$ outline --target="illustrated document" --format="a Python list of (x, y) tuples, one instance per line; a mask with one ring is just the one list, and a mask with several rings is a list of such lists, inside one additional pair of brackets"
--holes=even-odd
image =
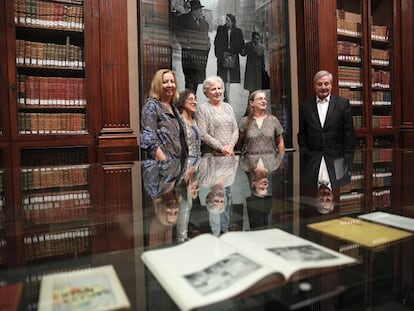
[(75, 310), (80, 311), (84, 310), (97, 311), (121, 311), (130, 310), (130, 304), (113, 266), (108, 265), (88, 269), (78, 270), (47, 275), (42, 278), (38, 306), (38, 311), (62, 311)]
[(355, 259), (339, 253), (278, 229), (267, 229), (265, 230), (238, 232), (228, 232), (218, 238), (210, 234), (203, 234), (185, 243), (168, 248), (147, 251), (142, 254), (142, 259), (151, 272), (172, 298), (181, 310), (189, 310), (224, 300), (240, 293), (271, 274), (281, 273), (287, 281), (298, 270), (344, 265), (355, 262)]

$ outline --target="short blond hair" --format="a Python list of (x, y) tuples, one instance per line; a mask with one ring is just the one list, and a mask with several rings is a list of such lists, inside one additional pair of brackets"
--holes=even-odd
[(161, 100), (161, 98), (163, 90), (163, 78), (164, 74), (169, 73), (171, 73), (174, 77), (175, 82), (176, 86), (176, 89), (174, 94), (172, 100), (175, 101), (178, 99), (179, 95), (177, 89), (178, 91), (177, 81), (175, 72), (170, 69), (159, 69), (154, 75), (152, 80), (151, 83), (151, 88), (149, 92), (149, 96), (154, 99)]

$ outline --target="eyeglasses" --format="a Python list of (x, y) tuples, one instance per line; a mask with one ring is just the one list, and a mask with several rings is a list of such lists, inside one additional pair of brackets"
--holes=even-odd
[(259, 97), (257, 98), (252, 99), (254, 100), (258, 100), (263, 101), (263, 100), (267, 101), (267, 98), (265, 97)]

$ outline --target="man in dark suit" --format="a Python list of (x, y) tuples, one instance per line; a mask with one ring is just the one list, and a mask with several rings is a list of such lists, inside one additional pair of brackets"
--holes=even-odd
[(316, 73), (314, 77), (314, 86), (316, 97), (309, 99), (301, 104), (299, 114), (299, 122), (298, 143), (301, 149), (314, 150), (322, 151), (327, 149), (341, 151), (348, 150), (353, 150), (355, 141), (351, 107), (348, 99), (331, 94), (333, 75), (327, 71), (322, 70)]
[(198, 84), (203, 82), (206, 77), (206, 68), (209, 50), (211, 45), (209, 35), (208, 37), (209, 25), (203, 16), (202, 9), (203, 7), (199, 1), (192, 0), (190, 3), (190, 12), (178, 16), (178, 20), (176, 34), (178, 40), (181, 46), (182, 52), (182, 67), (185, 78), (185, 88), (189, 89), (196, 93), (197, 91)]

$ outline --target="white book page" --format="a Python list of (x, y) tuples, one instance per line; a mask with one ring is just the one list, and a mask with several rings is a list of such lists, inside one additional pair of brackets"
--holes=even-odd
[(241, 292), (263, 278), (271, 272), (268, 268), (263, 267), (244, 256), (238, 255), (234, 248), (220, 241), (220, 239), (209, 234), (204, 234), (180, 245), (168, 248), (143, 252), (142, 259), (150, 270), (179, 307), (183, 310), (188, 310), (223, 300), (231, 297)]
[(267, 266), (275, 272), (282, 273), (287, 280), (293, 273), (302, 269), (308, 269), (325, 267), (348, 264), (356, 261), (355, 259), (306, 240), (278, 229), (263, 230), (246, 232), (228, 232), (220, 238), (228, 244), (244, 248), (240, 251), (243, 255), (246, 252), (256, 255), (256, 261), (262, 265)]
[(401, 216), (383, 212), (372, 212), (374, 213), (370, 213), (358, 216), (359, 218), (370, 221), (395, 227), (398, 228), (407, 230), (412, 231), (414, 231), (414, 219), (412, 218)]

